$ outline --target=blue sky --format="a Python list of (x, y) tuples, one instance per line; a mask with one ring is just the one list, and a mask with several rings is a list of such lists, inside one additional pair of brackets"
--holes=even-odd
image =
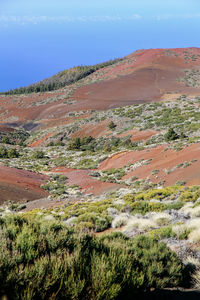
[(194, 0), (128, 0), (55, 0), (0, 0), (0, 38), (1, 42), (0, 55), (1, 70), (0, 75), (0, 92), (8, 89), (27, 85), (38, 81), (62, 70), (76, 65), (93, 64), (126, 55), (138, 49), (185, 47), (191, 46), (199, 47), (200, 9), (200, 0)]

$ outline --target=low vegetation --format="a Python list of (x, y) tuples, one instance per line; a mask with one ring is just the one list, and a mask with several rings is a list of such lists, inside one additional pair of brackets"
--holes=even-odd
[(185, 284), (186, 276), (186, 269), (176, 254), (166, 247), (165, 243), (159, 243), (153, 238), (143, 236), (133, 239), (129, 239), (122, 234), (114, 234), (98, 238), (93, 236), (75, 231), (56, 221), (45, 221), (41, 222), (36, 218), (15, 216), (15, 217), (0, 218), (0, 239), (1, 243), (0, 254), (0, 279), (1, 285), (0, 296), (6, 295), (10, 299), (33, 299), (111, 299), (130, 299), (139, 292), (146, 291), (152, 288), (159, 288), (180, 286)]
[[(174, 186), (166, 187), (168, 178), (176, 173), (189, 172), (193, 167), (198, 169), (199, 157), (183, 157), (182, 161), (175, 161), (163, 167), (154, 163), (153, 151), (161, 148), (160, 155), (168, 157), (172, 152), (178, 158), (181, 150), (186, 150), (189, 145), (193, 150), (200, 141), (200, 116), (199, 112), (200, 98), (182, 95), (174, 102), (149, 103), (122, 107), (105, 111), (91, 111), (71, 112), (66, 115), (66, 119), (75, 117), (74, 122), (52, 128), (40, 129), (28, 133), (19, 128), (18, 135), (14, 132), (0, 134), (0, 163), (3, 165), (45, 174), (47, 179), (40, 185), (48, 194), (46, 201), (54, 207), (29, 210), (29, 202), (18, 203), (8, 202), (0, 207), (0, 280), (1, 284), (0, 297), (5, 295), (10, 299), (117, 299), (132, 299), (136, 294), (150, 289), (191, 285), (194, 280), (198, 288), (199, 268), (196, 261), (188, 275), (188, 264), (186, 259), (189, 253), (199, 262), (200, 222), (200, 186), (189, 186), (185, 178), (175, 176)], [(63, 85), (79, 80), (89, 72), (93, 72), (93, 68), (81, 67), (57, 75), (54, 81), (61, 79)], [(57, 98), (40, 99), (42, 104), (53, 101), (61, 100), (62, 104), (69, 105), (75, 102), (65, 94)], [(95, 181), (98, 186), (110, 186), (104, 194), (95, 194), (90, 180)], [(48, 86), (51, 82), (42, 82), (46, 87), (27, 89), (27, 93), (53, 89), (59, 86)], [(150, 170), (148, 175), (143, 180), (138, 170), (143, 167)], [(86, 175), (84, 186), (79, 177), (76, 182), (76, 174)], [(126, 161), (120, 160), (124, 155), (135, 154)], [(119, 159), (119, 165), (115, 166), (113, 162), (115, 158)], [(81, 131), (86, 126), (86, 136), (82, 136)], [(24, 92), (23, 88), (15, 93)], [(166, 55), (175, 55), (172, 51)], [(150, 132), (149, 137), (143, 137)], [(82, 118), (85, 113), (88, 117)]]

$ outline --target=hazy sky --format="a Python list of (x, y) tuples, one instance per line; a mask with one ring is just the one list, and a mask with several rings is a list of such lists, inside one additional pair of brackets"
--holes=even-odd
[(0, 78), (0, 91), (26, 85), (40, 80), (66, 68), (82, 64), (91, 64), (126, 55), (138, 49), (150, 48), (185, 47), (190, 46), (199, 47), (200, 9), (200, 0), (194, 0), (100, 0), (11, 0), (0, 0), (0, 38), (1, 44), (0, 63), (1, 67)]

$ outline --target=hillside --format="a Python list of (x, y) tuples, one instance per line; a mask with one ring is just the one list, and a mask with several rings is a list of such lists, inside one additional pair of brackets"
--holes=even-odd
[[(67, 237), (71, 231), (78, 246), (81, 242), (80, 231), (83, 239), (93, 239), (93, 245), (103, 242), (102, 247), (106, 247), (111, 237), (112, 241), (110, 251), (118, 251), (118, 243), (125, 241), (124, 254), (127, 260), (130, 249), (138, 249), (140, 243), (149, 250), (151, 242), (155, 250), (160, 241), (164, 241), (170, 249), (176, 252), (177, 265), (184, 270), (177, 273), (178, 281), (170, 282), (171, 275), (159, 284), (147, 281), (150, 287), (162, 288), (172, 286), (183, 285), (185, 273), (191, 265), (198, 271), (200, 239), (199, 229), (200, 221), (200, 48), (189, 48), (185, 49), (159, 49), (141, 50), (114, 62), (100, 66), (79, 80), (50, 92), (9, 95), (0, 95), (0, 217), (13, 216), (3, 228), (8, 231), (9, 241), (15, 247), (20, 238), (19, 227), (27, 233), (32, 227), (37, 228), (34, 232), (35, 240), (41, 239), (40, 231), (58, 231), (60, 237), (64, 231)], [(44, 82), (45, 84), (61, 78), (57, 75)], [(38, 252), (30, 255), (44, 259)], [(53, 246), (45, 251), (54, 253)], [(58, 249), (64, 247), (58, 240)], [(72, 70), (65, 72), (66, 79)], [(173, 254), (166, 253), (174, 261)], [(32, 243), (31, 237), (27, 243)], [(142, 237), (137, 240), (138, 235)]]
[[(182, 49), (155, 49), (137, 51), (121, 60), (111, 61), (111, 65), (101, 64), (93, 68), (93, 73), (70, 85), (68, 85), (59, 90), (51, 92), (19, 95), (0, 95), (1, 107), (0, 122), (17, 126), (24, 125), (27, 130), (37, 126), (44, 127), (55, 126), (68, 123), (70, 120), (68, 113), (75, 112), (89, 111), (92, 109), (101, 110), (125, 106), (128, 105), (145, 103), (155, 101), (173, 100), (183, 95), (194, 97), (199, 95), (200, 89), (199, 83), (200, 52), (200, 48), (186, 48)], [(64, 74), (70, 75), (73, 71), (72, 69), (54, 77), (58, 83), (62, 82)], [(52, 77), (48, 80), (52, 83)]]
[[(13, 151), (17, 144), (17, 150), (21, 154), (16, 157), (2, 157), (2, 163), (8, 166), (49, 174), (55, 172), (67, 175), (70, 185), (77, 184), (84, 193), (98, 194), (123, 187), (134, 178), (142, 180), (149, 180), (154, 184), (174, 185), (177, 181), (185, 182), (186, 185), (199, 184), (200, 180), (198, 155), (199, 151), (198, 143), (199, 133), (200, 58), (200, 48), (188, 48), (186, 49), (160, 49), (140, 50), (120, 60), (111, 61), (91, 67), (84, 67), (62, 72), (42, 82), (44, 83), (65, 82), (73, 73), (78, 77), (85, 74), (82, 79), (57, 91), (16, 95), (1, 96), (1, 108), (0, 121), (1, 143)], [(113, 177), (106, 179), (103, 172), (112, 169), (124, 169), (122, 178), (116, 181)], [(180, 137), (173, 142), (166, 143), (165, 135), (167, 131), (172, 126)], [(87, 169), (92, 169), (99, 173), (100, 178), (92, 177)], [(42, 158), (33, 157), (37, 149), (44, 154)], [(84, 145), (69, 147), (76, 140)], [(111, 120), (115, 128), (108, 128)], [(189, 164), (187, 171), (183, 168), (184, 164)], [(15, 194), (13, 200), (21, 198)], [(2, 196), (2, 202), (9, 196)], [(25, 199), (28, 191), (23, 192)], [(148, 161), (147, 167), (142, 161)], [(102, 164), (98, 164), (100, 160), (104, 160)], [(55, 168), (62, 166), (61, 170)]]
[(58, 90), (60, 88), (67, 86), (80, 80), (84, 78), (98, 70), (111, 65), (116, 64), (116, 63), (121, 61), (123, 59), (114, 59), (116, 60), (112, 60), (102, 63), (91, 66), (80, 66), (76, 67), (66, 70), (62, 71), (51, 77), (45, 79), (32, 85), (26, 87), (22, 87), (17, 89), (11, 90), (5, 93), (6, 95), (21, 94), (27, 94), (35, 92), (36, 93), (48, 91)]

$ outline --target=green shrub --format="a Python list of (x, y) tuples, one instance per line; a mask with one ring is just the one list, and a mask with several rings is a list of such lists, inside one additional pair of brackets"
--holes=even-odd
[(33, 158), (36, 159), (41, 159), (45, 157), (45, 153), (43, 151), (39, 150), (35, 151), (33, 154)]
[(116, 128), (116, 124), (112, 121), (108, 124), (108, 128), (112, 130)]
[(183, 282), (184, 267), (174, 252), (168, 249), (164, 243), (158, 243), (155, 239), (142, 236), (132, 240), (127, 239), (124, 235), (116, 233), (98, 238), (78, 232), (70, 229), (58, 222), (43, 222), (23, 216), (19, 217), (0, 218), (0, 280), (1, 284), (0, 291), (0, 297), (6, 294), (9, 299), (31, 300), (40, 299), (75, 299), (79, 300), (127, 299), (131, 299), (136, 292), (146, 290), (152, 288), (160, 288), (181, 285)]
[(165, 136), (165, 140), (168, 142), (169, 141), (173, 141), (178, 139), (179, 137), (179, 135), (175, 132), (173, 128), (170, 128), (166, 134)]
[(14, 148), (6, 149), (8, 148), (2, 147), (0, 149), (0, 158), (15, 158), (19, 157), (19, 155), (18, 151)]

